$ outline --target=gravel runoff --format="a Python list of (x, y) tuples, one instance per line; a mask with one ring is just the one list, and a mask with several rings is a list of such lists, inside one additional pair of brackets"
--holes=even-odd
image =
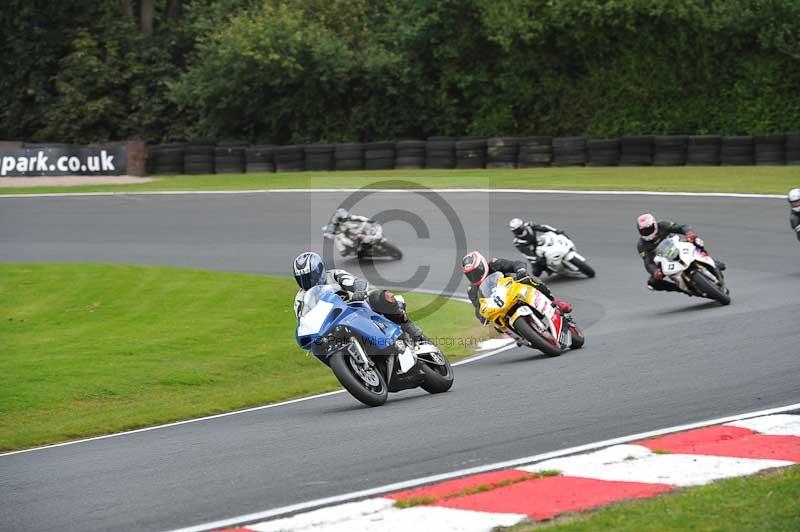
[(51, 186), (62, 186), (67, 187), (71, 186), (116, 184), (120, 185), (127, 184), (133, 184), (149, 182), (155, 180), (154, 178), (130, 176), (126, 175), (120, 176), (63, 176), (41, 177), (14, 177), (0, 178), (0, 188), (34, 187)]

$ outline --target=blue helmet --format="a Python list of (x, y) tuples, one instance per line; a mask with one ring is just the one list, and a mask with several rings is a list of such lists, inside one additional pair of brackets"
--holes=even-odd
[(325, 284), (326, 280), (326, 268), (320, 255), (313, 252), (304, 252), (295, 258), (293, 265), (293, 271), (295, 279), (301, 289), (308, 290), (313, 287), (321, 284)]

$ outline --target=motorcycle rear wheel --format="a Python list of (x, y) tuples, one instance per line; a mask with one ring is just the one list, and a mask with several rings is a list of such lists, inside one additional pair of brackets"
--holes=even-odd
[(575, 350), (582, 348), (585, 342), (585, 337), (578, 327), (574, 323), (570, 325), (570, 330), (572, 338), (570, 349)]
[(692, 276), (692, 281), (697, 291), (704, 295), (706, 297), (718, 301), (721, 305), (726, 305), (730, 304), (731, 300), (730, 296), (718, 285), (711, 282), (701, 271), (696, 271)]
[(370, 367), (372, 380), (377, 380), (377, 384), (371, 384), (359, 375), (358, 366), (358, 361), (348, 351), (344, 350), (331, 355), (329, 362), (330, 367), (334, 374), (342, 385), (351, 395), (364, 404), (371, 407), (383, 405), (386, 401), (388, 396), (388, 388), (382, 373), (376, 368)]
[(516, 331), (530, 343), (533, 348), (541, 351), (546, 355), (552, 357), (559, 356), (562, 352), (561, 348), (549, 342), (536, 331), (533, 325), (528, 322), (526, 317), (522, 317), (517, 319), (513, 326)]
[(452, 386), (454, 379), (453, 371), (448, 359), (441, 351), (438, 356), (443, 362), (443, 364), (428, 363), (425, 358), (419, 357), (421, 363), (420, 367), (425, 376), (425, 381), (420, 387), (431, 394), (442, 393), (448, 391)]

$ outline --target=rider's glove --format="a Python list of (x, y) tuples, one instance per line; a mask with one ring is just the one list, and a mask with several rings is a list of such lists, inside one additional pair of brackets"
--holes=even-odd
[(685, 234), (686, 240), (692, 243), (695, 243), (697, 239), (697, 233), (693, 231), (689, 231)]
[(515, 274), (514, 279), (518, 281), (528, 277), (528, 271), (524, 269), (519, 269), (521, 270), (517, 270)]
[(664, 276), (663, 271), (659, 268), (652, 273), (653, 280), (654, 278), (657, 282), (663, 280)]
[(364, 301), (367, 299), (368, 295), (366, 291), (359, 290), (354, 292), (353, 292), (351, 296), (350, 297), (350, 301), (356, 302), (359, 301)]
[(545, 257), (541, 256), (538, 256), (536, 262), (538, 267), (544, 268), (547, 266), (547, 262)]

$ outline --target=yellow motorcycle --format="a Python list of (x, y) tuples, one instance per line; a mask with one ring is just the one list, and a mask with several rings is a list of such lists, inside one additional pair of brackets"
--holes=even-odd
[(505, 276), (500, 272), (495, 272), (487, 277), (479, 287), (480, 314), (497, 328), (513, 337), (519, 345), (525, 345), (541, 351), (549, 356), (559, 356), (566, 348), (577, 349), (583, 346), (585, 338), (571, 317), (563, 315), (550, 299), (534, 287)]

